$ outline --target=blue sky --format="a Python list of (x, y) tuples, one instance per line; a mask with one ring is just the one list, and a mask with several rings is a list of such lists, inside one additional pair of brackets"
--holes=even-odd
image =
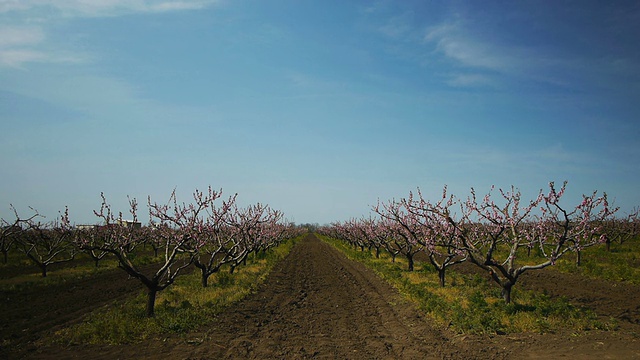
[(100, 207), (100, 192), (104, 192), (116, 210), (126, 211), (126, 196), (163, 202), (175, 187), (180, 200), (188, 201), (193, 190), (214, 186), (228, 195), (238, 193), (241, 204), (263, 202), (283, 211), (291, 221), (325, 223), (366, 215), (377, 200), (401, 197), (417, 187), (435, 200), (446, 183), (453, 193), (466, 198), (472, 185), (482, 194), (491, 187), (519, 187), (526, 196), (533, 196), (550, 181), (568, 181), (567, 206), (595, 190), (606, 191), (624, 213), (639, 205), (640, 151), (640, 3), (633, 1), (486, 1), (478, 2), (386, 1), (62, 0), (0, 0), (0, 217), (11, 218), (10, 203), (26, 214), (30, 205), (51, 219), (67, 205), (75, 223), (96, 222), (91, 211)]

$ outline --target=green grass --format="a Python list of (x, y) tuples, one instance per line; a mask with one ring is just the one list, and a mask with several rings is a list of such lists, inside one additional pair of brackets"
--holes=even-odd
[[(570, 251), (556, 261), (555, 265), (547, 268), (566, 273), (573, 273), (592, 278), (640, 285), (640, 236), (627, 241), (622, 244), (616, 243), (611, 243), (611, 251), (607, 251), (604, 244), (600, 244), (584, 249), (581, 253), (581, 266), (576, 265), (576, 254)], [(526, 248), (519, 248), (516, 263), (520, 265), (530, 265), (544, 263), (547, 259), (541, 255), (539, 248), (533, 249), (529, 255)], [(500, 247), (494, 253), (494, 259), (499, 263), (503, 262), (509, 254), (510, 248)]]
[[(98, 267), (95, 267), (95, 263), (88, 255), (81, 253), (77, 255), (73, 260), (69, 262), (49, 265), (47, 272), (47, 277), (42, 277), (40, 269), (22, 253), (16, 251), (10, 257), (10, 261), (6, 264), (0, 264), (0, 274), (4, 273), (0, 278), (0, 291), (9, 292), (15, 292), (24, 291), (40, 287), (65, 285), (64, 284), (90, 277), (97, 276), (108, 271), (122, 271), (118, 269), (118, 262), (115, 257), (109, 255), (101, 260)], [(136, 265), (141, 266), (160, 261), (162, 260), (146, 254), (136, 258)], [(8, 273), (16, 272), (17, 269), (17, 275), (5, 276)]]
[(10, 267), (18, 268), (20, 267), (29, 269), (26, 271), (21, 271), (21, 273), (13, 276), (0, 278), (0, 291), (10, 292), (23, 291), (39, 287), (62, 285), (66, 283), (98, 275), (107, 271), (116, 271), (117, 263), (116, 259), (106, 259), (100, 262), (100, 266), (96, 268), (93, 262), (85, 262), (81, 264), (75, 260), (66, 264), (53, 264), (47, 272), (47, 277), (42, 277), (40, 270), (29, 260), (25, 258), (21, 263), (16, 263), (0, 266), (0, 272), (7, 270), (11, 271)]
[(512, 293), (512, 303), (507, 305), (502, 299), (499, 288), (480, 275), (463, 275), (450, 269), (447, 273), (447, 287), (440, 287), (437, 274), (428, 263), (416, 263), (416, 271), (406, 271), (406, 260), (398, 256), (394, 264), (389, 255), (383, 254), (379, 260), (370, 253), (357, 251), (342, 241), (321, 236), (321, 239), (337, 248), (349, 258), (363, 263), (396, 288), (403, 296), (417, 304), (420, 309), (442, 326), (450, 328), (460, 333), (484, 334), (529, 332), (550, 333), (563, 329), (570, 329), (577, 332), (593, 329), (616, 329), (615, 321), (602, 323), (592, 311), (571, 305), (566, 299), (552, 299), (547, 295), (523, 290), (515, 286)]
[[(591, 278), (620, 282), (625, 282), (640, 285), (640, 236), (627, 241), (622, 244), (616, 243), (612, 243), (608, 252), (604, 244), (600, 244), (584, 249), (581, 253), (581, 263), (579, 267), (576, 263), (577, 257), (575, 253), (569, 252), (559, 259), (554, 266), (550, 266), (549, 269), (553, 269), (561, 272), (577, 274)], [(541, 256), (539, 249), (534, 249), (529, 257), (526, 249), (519, 249), (517, 263), (522, 265), (537, 264), (545, 262), (545, 258)], [(495, 252), (495, 258), (500, 262), (505, 259), (510, 249), (500, 248)]]
[(574, 273), (589, 277), (613, 281), (624, 282), (640, 285), (640, 238), (634, 238), (622, 244), (616, 243), (611, 244), (611, 251), (606, 251), (605, 245), (600, 245), (586, 249), (582, 252), (581, 265), (577, 266), (575, 260), (575, 255), (572, 254), (559, 260), (557, 264), (557, 269), (563, 272)]
[(262, 283), (275, 264), (286, 256), (300, 238), (287, 241), (275, 248), (270, 249), (266, 254), (250, 255), (246, 266), (239, 266), (232, 275), (227, 267), (223, 267), (220, 272), (213, 274), (209, 279), (208, 288), (202, 288), (199, 270), (187, 275), (179, 277), (174, 284), (158, 294), (155, 311), (155, 317), (147, 319), (145, 310), (146, 300), (146, 293), (142, 292), (138, 296), (93, 312), (86, 317), (83, 322), (58, 331), (51, 342), (67, 345), (78, 344), (120, 344), (135, 343), (148, 338), (157, 338), (167, 334), (184, 334), (197, 329), (211, 322), (214, 316), (256, 290), (258, 285)]

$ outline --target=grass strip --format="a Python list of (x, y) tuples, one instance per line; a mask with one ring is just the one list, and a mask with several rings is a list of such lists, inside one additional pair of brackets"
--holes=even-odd
[(464, 275), (449, 269), (447, 276), (447, 286), (440, 287), (437, 274), (430, 264), (416, 264), (416, 270), (412, 272), (407, 271), (407, 261), (399, 256), (394, 263), (386, 252), (378, 259), (369, 251), (359, 251), (342, 241), (324, 236), (317, 236), (345, 254), (349, 259), (361, 262), (397, 289), (404, 297), (413, 302), (439, 325), (449, 328), (459, 333), (474, 334), (503, 334), (529, 332), (552, 333), (562, 330), (570, 330), (577, 333), (593, 329), (608, 330), (618, 329), (614, 319), (604, 322), (599, 320), (593, 311), (572, 305), (564, 298), (550, 298), (547, 294), (513, 288), (512, 304), (505, 304), (501, 296), (499, 288), (480, 275)]
[(609, 252), (604, 245), (589, 248), (584, 250), (582, 256), (580, 266), (576, 265), (575, 257), (566, 257), (559, 260), (557, 264), (557, 269), (562, 272), (573, 273), (592, 278), (621, 282), (626, 282), (640, 286), (640, 238), (635, 238), (622, 243), (624, 244), (615, 243), (611, 244), (611, 248)]
[(249, 256), (246, 266), (237, 267), (232, 275), (227, 267), (223, 267), (220, 272), (213, 274), (210, 278), (208, 287), (202, 288), (199, 271), (179, 277), (173, 285), (158, 294), (155, 317), (147, 319), (145, 310), (146, 293), (142, 292), (137, 296), (126, 301), (92, 312), (82, 322), (60, 330), (56, 333), (51, 342), (65, 345), (84, 344), (131, 344), (150, 338), (156, 338), (166, 334), (185, 334), (210, 323), (213, 317), (256, 290), (276, 264), (286, 256), (301, 237), (284, 242), (266, 253), (253, 254)]

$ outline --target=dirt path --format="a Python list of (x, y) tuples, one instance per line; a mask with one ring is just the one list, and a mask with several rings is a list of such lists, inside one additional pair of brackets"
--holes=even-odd
[(444, 340), (440, 334), (427, 326), (425, 320), (407, 304), (403, 302), (387, 286), (360, 264), (349, 261), (329, 246), (310, 236), (295, 249), (260, 292), (229, 313), (220, 317), (222, 321), (214, 326), (211, 333), (214, 346), (211, 350), (201, 346), (193, 357), (237, 357), (258, 359), (273, 358), (340, 358), (344, 359), (383, 358), (440, 358), (438, 344)]
[(184, 337), (177, 336), (151, 340), (132, 346), (78, 346), (70, 348), (42, 348), (29, 354), (29, 358), (40, 359), (130, 359), (405, 359), (554, 359), (560, 357), (588, 359), (640, 359), (640, 335), (631, 330), (612, 332), (591, 332), (586, 335), (576, 336), (572, 334), (519, 334), (503, 336), (460, 336), (435, 328), (409, 303), (401, 299), (395, 290), (362, 265), (347, 259), (335, 249), (310, 235), (293, 249), (290, 255), (277, 266), (257, 292), (213, 319), (210, 327)]

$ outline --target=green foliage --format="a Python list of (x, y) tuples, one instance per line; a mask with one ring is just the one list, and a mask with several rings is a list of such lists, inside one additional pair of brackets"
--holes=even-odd
[(498, 288), (486, 278), (478, 274), (468, 275), (457, 273), (453, 270), (448, 271), (449, 286), (440, 288), (437, 274), (428, 264), (424, 264), (421, 271), (406, 272), (406, 265), (400, 257), (393, 264), (387, 254), (383, 254), (379, 260), (369, 253), (357, 251), (341, 241), (321, 236), (320, 238), (338, 249), (351, 259), (362, 262), (395, 287), (407, 298), (417, 304), (419, 308), (439, 323), (461, 333), (481, 333), (500, 334), (522, 332), (536, 332), (543, 333), (554, 332), (561, 329), (571, 329), (575, 331), (594, 329), (612, 330), (617, 326), (614, 321), (605, 322), (599, 321), (593, 312), (572, 305), (564, 298), (553, 299), (545, 294), (526, 291), (516, 288), (512, 289), (516, 300), (510, 304), (505, 304)]
[(501, 317), (498, 316), (499, 310), (497, 306), (491, 306), (487, 303), (485, 295), (482, 291), (478, 290), (472, 292), (468, 299), (468, 303), (465, 307), (459, 300), (452, 304), (450, 313), (452, 318), (452, 322), (456, 327), (464, 332), (477, 333), (504, 333), (508, 330), (506, 325), (501, 321)]

